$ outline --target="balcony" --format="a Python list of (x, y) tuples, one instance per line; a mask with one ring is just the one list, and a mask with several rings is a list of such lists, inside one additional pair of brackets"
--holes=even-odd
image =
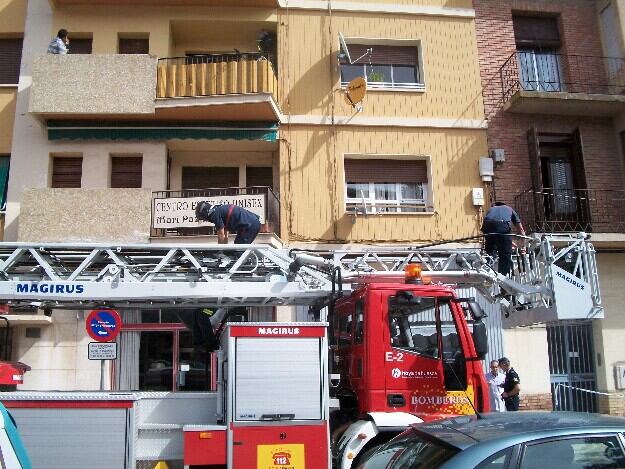
[(256, 242), (267, 242), (273, 244), (279, 240), (280, 226), (280, 203), (278, 198), (271, 188), (262, 186), (254, 187), (241, 187), (181, 190), (173, 191), (154, 191), (152, 197), (152, 213), (151, 236), (154, 241), (166, 239), (169, 243), (177, 238), (216, 236), (216, 231), (213, 225), (206, 222), (201, 223), (196, 220), (194, 211), (196, 203), (201, 200), (206, 200), (215, 204), (234, 204), (242, 206), (259, 215), (262, 226)]
[(147, 55), (120, 54), (68, 55), (43, 55), (35, 58), (29, 111), (43, 120), (67, 120), (80, 121), (127, 120), (149, 122), (211, 121), (230, 122), (278, 122), (280, 114), (276, 101), (277, 91), (277, 79), (271, 62), (256, 52), (160, 59)]
[(600, 241), (607, 246), (611, 243), (621, 244), (625, 243), (625, 190), (578, 189), (570, 190), (556, 190), (547, 188), (540, 191), (527, 190), (517, 195), (514, 200), (514, 206), (518, 213), (527, 232), (547, 233), (556, 232), (577, 232), (581, 231), (592, 233), (594, 242)]
[(515, 52), (508, 58), (499, 70), (502, 88), (501, 92), (505, 110), (513, 113), (601, 116), (614, 116), (625, 111), (625, 59), (575, 55), (567, 55), (530, 50)]
[(278, 83), (272, 62), (258, 53), (235, 53), (237, 54), (203, 55), (159, 59), (157, 69), (157, 113), (168, 118), (177, 118), (175, 109), (188, 115), (190, 105), (194, 111), (201, 107), (204, 119), (271, 121), (277, 121), (280, 113), (276, 104)]

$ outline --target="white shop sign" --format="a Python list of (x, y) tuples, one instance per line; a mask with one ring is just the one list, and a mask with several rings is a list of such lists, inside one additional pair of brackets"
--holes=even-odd
[(192, 228), (208, 226), (212, 226), (212, 223), (197, 220), (195, 213), (195, 208), (197, 203), (202, 200), (207, 201), (211, 204), (219, 205), (228, 204), (237, 205), (249, 211), (258, 215), (261, 223), (265, 223), (266, 206), (264, 194), (252, 195), (224, 196), (182, 198), (165, 198), (153, 199), (153, 212), (152, 224), (153, 228)]

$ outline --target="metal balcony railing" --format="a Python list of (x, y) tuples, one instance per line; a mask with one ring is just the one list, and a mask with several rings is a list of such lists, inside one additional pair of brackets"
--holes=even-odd
[(580, 231), (600, 233), (625, 233), (625, 190), (604, 190), (588, 189), (558, 190), (546, 188), (539, 191), (527, 190), (517, 195), (514, 200), (514, 208), (518, 213), (527, 232), (575, 232)]
[(192, 97), (239, 94), (266, 93), (277, 95), (277, 79), (272, 62), (259, 53), (236, 53), (236, 54), (202, 55), (159, 59), (157, 69), (157, 98)]
[(567, 55), (537, 50), (516, 51), (506, 60), (499, 70), (502, 87), (502, 98), (505, 103), (518, 91), (556, 92), (620, 95), (625, 92), (625, 58), (616, 58), (574, 55)]
[(264, 222), (261, 227), (260, 233), (274, 233), (279, 236), (280, 230), (280, 205), (279, 198), (269, 186), (253, 186), (249, 187), (238, 187), (158, 191), (154, 191), (152, 197), (152, 220), (151, 237), (205, 236), (216, 235), (215, 226), (189, 227), (154, 228), (155, 202), (165, 202), (169, 199), (204, 198), (236, 199), (237, 196), (262, 196), (262, 201), (264, 208)]

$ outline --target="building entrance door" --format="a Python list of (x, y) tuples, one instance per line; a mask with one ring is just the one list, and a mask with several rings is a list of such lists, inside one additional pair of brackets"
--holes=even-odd
[(547, 329), (551, 387), (554, 410), (570, 411), (593, 412), (597, 411), (596, 395), (588, 391), (596, 391), (596, 377), (595, 373), (592, 325), (590, 321), (561, 321), (548, 324)]

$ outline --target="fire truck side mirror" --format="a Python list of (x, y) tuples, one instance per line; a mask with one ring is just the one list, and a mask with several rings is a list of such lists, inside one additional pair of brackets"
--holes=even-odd
[(488, 352), (488, 345), (486, 325), (480, 320), (475, 322), (474, 321), (472, 335), (475, 349), (478, 360), (483, 360)]

